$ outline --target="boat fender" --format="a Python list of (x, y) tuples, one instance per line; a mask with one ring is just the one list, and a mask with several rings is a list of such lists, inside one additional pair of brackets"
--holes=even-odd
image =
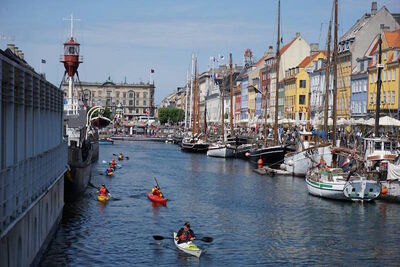
[(381, 188), (381, 194), (383, 195), (387, 194), (388, 190), (388, 188), (384, 185), (382, 185)]
[(288, 163), (289, 166), (293, 166), (294, 165), (294, 161), (293, 160), (289, 160)]
[(260, 170), (263, 166), (263, 160), (260, 158), (257, 162), (258, 167)]
[(285, 166), (287, 165), (282, 163), (280, 166), (281, 171), (282, 170), (286, 170), (287, 167)]

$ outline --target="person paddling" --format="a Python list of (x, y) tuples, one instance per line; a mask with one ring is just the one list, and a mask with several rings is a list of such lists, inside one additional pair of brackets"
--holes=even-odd
[(177, 241), (178, 239), (178, 244), (183, 243), (185, 243), (194, 240), (196, 237), (194, 233), (190, 227), (190, 223), (189, 222), (185, 222), (184, 226), (179, 230), (175, 238)]
[(113, 158), (110, 163), (110, 166), (111, 164), (114, 169), (116, 165), (116, 162), (114, 158)]
[(119, 161), (123, 160), (123, 155), (120, 151), (119, 155), (118, 160), (121, 160)]
[(158, 196), (161, 198), (163, 197), (163, 195), (160, 188), (156, 185), (152, 188), (152, 193), (153, 195)]
[(102, 184), (100, 188), (97, 192), (98, 192), (100, 196), (105, 196), (109, 195), (107, 196), (111, 197), (111, 195), (107, 188), (106, 188), (105, 184)]

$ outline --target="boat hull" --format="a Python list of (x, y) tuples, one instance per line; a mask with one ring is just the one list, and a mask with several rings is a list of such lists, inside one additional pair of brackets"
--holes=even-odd
[(319, 182), (309, 179), (311, 178), (306, 178), (307, 189), (308, 189), (309, 194), (320, 197), (324, 198), (340, 200), (345, 200), (347, 199), (344, 194), (343, 191), (345, 184), (345, 182), (336, 183), (324, 182)]
[(278, 168), (283, 161), (284, 159), (285, 152), (286, 150), (284, 146), (271, 146), (273, 147), (269, 147), (251, 150), (249, 153), (250, 153), (249, 160), (252, 164), (257, 165), (259, 159), (263, 159), (263, 165), (265, 165), (274, 168)]
[(196, 153), (206, 153), (208, 150), (209, 145), (206, 143), (190, 143), (182, 142), (181, 146), (181, 150), (185, 152)]
[(177, 233), (175, 231), (173, 234), (175, 246), (180, 250), (188, 254), (196, 257), (200, 257), (201, 256), (202, 250), (196, 246), (193, 242), (190, 241), (185, 243), (178, 244), (178, 241), (176, 240), (175, 239)]
[(167, 205), (166, 204), (168, 200), (167, 198), (162, 198), (154, 195), (149, 192), (147, 192), (147, 196), (149, 199), (150, 200), (156, 203), (159, 203), (163, 205)]
[(381, 181), (381, 185), (382, 187), (386, 187), (387, 191), (388, 192), (383, 192), (379, 195), (378, 199), (383, 200), (394, 202), (400, 202), (400, 181), (398, 180), (387, 180), (385, 181)]
[(290, 173), (295, 176), (301, 177), (305, 177), (309, 169), (319, 162), (322, 156), (327, 165), (331, 165), (332, 157), (330, 146), (322, 147), (312, 149), (308, 149), (304, 151), (287, 153), (284, 158), (284, 169)]
[(381, 190), (381, 186), (375, 181), (369, 180), (367, 180), (363, 177), (352, 180), (348, 182), (347, 182), (345, 186), (343, 191), (345, 196), (350, 199), (354, 201), (370, 201), (376, 198), (380, 195)]
[(211, 157), (228, 158), (234, 157), (235, 153), (235, 149), (231, 147), (229, 147), (225, 145), (220, 145), (222, 146), (211, 146), (209, 147), (207, 152), (207, 156)]
[[(83, 148), (72, 147), (68, 147), (68, 163), (71, 169), (65, 173), (64, 180), (65, 192), (64, 196), (67, 201), (73, 200), (83, 193), (86, 189), (91, 178), (92, 174), (92, 163), (91, 159), (93, 151), (90, 145), (89, 151), (83, 152)], [(85, 154), (85, 157), (82, 155)]]

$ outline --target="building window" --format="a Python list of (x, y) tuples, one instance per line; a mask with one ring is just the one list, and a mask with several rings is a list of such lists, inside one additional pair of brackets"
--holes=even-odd
[(143, 105), (146, 106), (146, 99), (143, 100)]
[(300, 88), (306, 88), (306, 80), (300, 80), (299, 85)]
[(126, 100), (124, 98), (123, 103), (123, 105), (126, 105)]
[(129, 98), (133, 98), (134, 96), (133, 97), (133, 92), (129, 92)]
[(102, 91), (99, 91), (98, 94), (99, 97), (103, 96), (102, 95)]
[(395, 104), (395, 91), (392, 91), (392, 104)]
[(305, 103), (305, 98), (306, 100), (305, 95), (299, 95), (299, 103), (300, 105), (304, 105)]
[(107, 91), (107, 97), (110, 97), (111, 95), (111, 91)]
[(391, 69), (388, 70), (388, 75), (387, 80), (390, 81), (391, 79)]
[(133, 106), (133, 100), (129, 100), (129, 106)]
[(383, 95), (383, 96), (381, 100), (381, 103), (385, 103), (386, 99), (386, 93), (384, 90)]
[(136, 99), (136, 106), (139, 106), (139, 101), (140, 100)]
[(387, 70), (383, 71), (383, 81), (386, 81), (386, 71)]
[(373, 102), (373, 93), (370, 93), (370, 104), (374, 103)]
[(119, 98), (120, 96), (120, 92), (118, 90), (116, 93), (116, 98)]
[(136, 109), (136, 114), (139, 114), (139, 109)]
[(126, 92), (123, 93), (123, 98), (126, 98)]
[(393, 67), (392, 72), (392, 81), (396, 80), (395, 79), (395, 70)]

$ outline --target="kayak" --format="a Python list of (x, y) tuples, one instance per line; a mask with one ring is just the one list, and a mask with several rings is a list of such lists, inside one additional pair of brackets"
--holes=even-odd
[(107, 174), (106, 172), (107, 176), (111, 176), (115, 173), (113, 172), (107, 172)]
[(165, 205), (166, 205), (166, 204), (168, 200), (167, 198), (162, 198), (158, 196), (151, 194), (153, 193), (147, 192), (147, 195), (148, 197), (151, 201)]
[(108, 197), (103, 195), (98, 195), (97, 199), (99, 199), (97, 200), (103, 203), (106, 203), (108, 201)]
[(175, 231), (173, 234), (175, 244), (178, 249), (188, 254), (198, 257), (200, 257), (202, 250), (199, 248), (191, 241), (184, 243), (178, 244), (178, 242), (175, 238), (177, 234)]

